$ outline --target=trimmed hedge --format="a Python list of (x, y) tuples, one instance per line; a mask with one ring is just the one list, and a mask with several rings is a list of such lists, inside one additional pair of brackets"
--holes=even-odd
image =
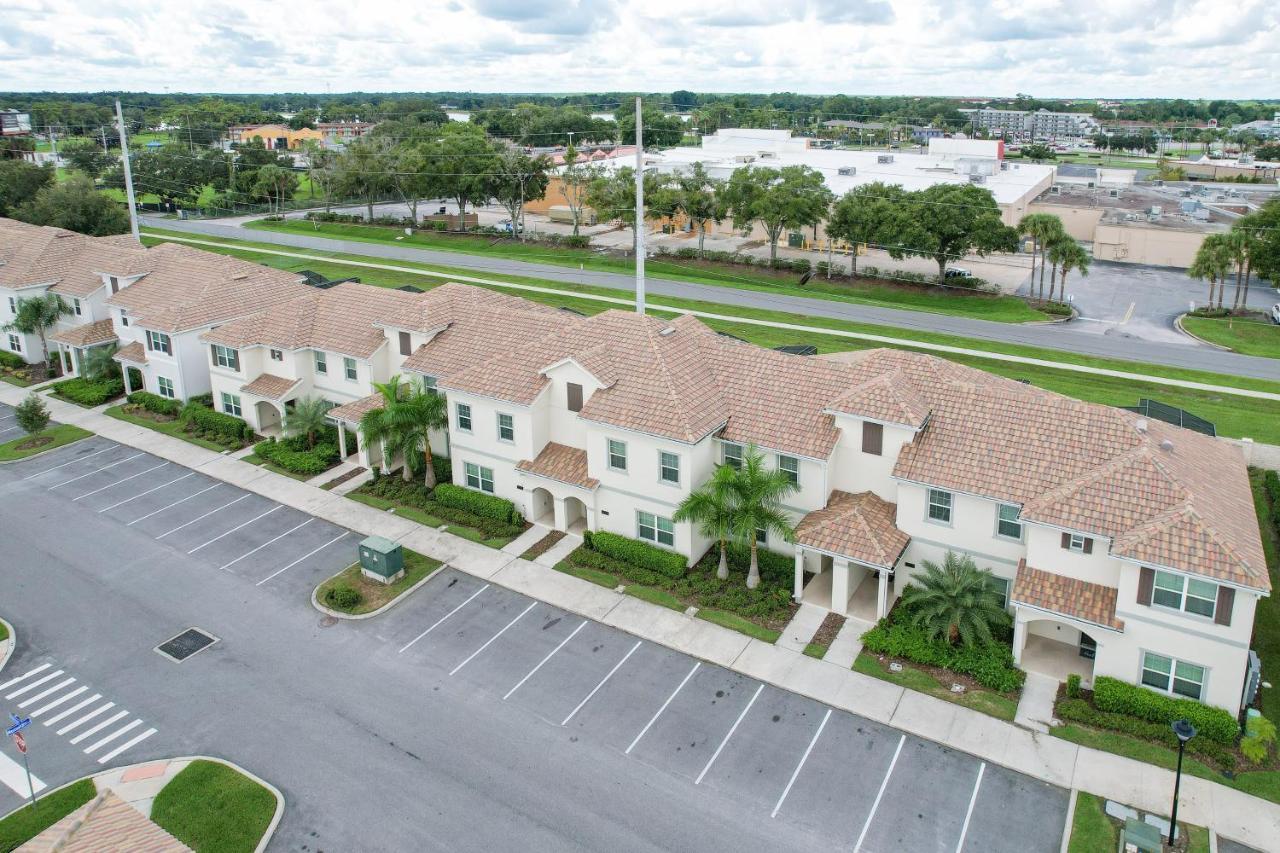
[(642, 541), (607, 532), (597, 532), (583, 538), (587, 547), (620, 561), (649, 571), (653, 571), (677, 580), (685, 576), (686, 570), (686, 561), (683, 555), (662, 549)]
[[(1169, 725), (1146, 721), (1127, 714), (1101, 711), (1082, 698), (1069, 699), (1058, 701), (1055, 710), (1056, 716), (1063, 720), (1105, 730), (1110, 730), (1142, 739), (1156, 742), (1171, 749), (1177, 749), (1179, 741)], [(1223, 745), (1197, 737), (1188, 742), (1187, 749), (1192, 753), (1210, 761), (1225, 769), (1233, 769), (1237, 763), (1234, 757)]]
[(57, 395), (83, 406), (95, 407), (123, 394), (124, 390), (123, 379), (114, 379), (97, 382), (80, 377), (76, 377), (57, 383), (54, 388)]
[(1142, 720), (1167, 726), (1180, 719), (1186, 719), (1194, 725), (1199, 735), (1225, 745), (1234, 745), (1239, 734), (1239, 726), (1235, 717), (1225, 710), (1207, 705), (1191, 699), (1167, 696), (1141, 686), (1134, 685), (1106, 676), (1099, 676), (1094, 680), (1093, 703), (1101, 711), (1132, 716)]
[(0, 366), (15, 369), (20, 369), (26, 366), (25, 360), (20, 356), (14, 353), (6, 351), (0, 351)]
[(474, 515), (515, 526), (523, 526), (524, 517), (511, 501), (450, 483), (441, 483), (433, 490), (432, 499), (442, 506), (466, 511)]
[(1011, 648), (1001, 643), (968, 647), (950, 645), (945, 639), (929, 640), (923, 628), (911, 624), (908, 606), (900, 603), (894, 613), (883, 619), (861, 637), (864, 648), (871, 652), (903, 658), (919, 664), (947, 669), (973, 678), (984, 687), (1003, 693), (1020, 689), (1025, 679), (1025, 673), (1015, 667)]
[(302, 475), (315, 476), (324, 472), (334, 465), (340, 459), (337, 444), (321, 441), (316, 443), (315, 448), (308, 448), (305, 436), (293, 436), (278, 441), (273, 437), (254, 445), (254, 454), (290, 472)]
[(212, 410), (193, 400), (181, 408), (181, 418), (199, 429), (229, 441), (244, 442), (252, 438), (252, 431), (247, 422), (233, 416)]
[(478, 515), (465, 509), (451, 507), (432, 499), (433, 494), (426, 491), (421, 481), (406, 482), (398, 477), (381, 476), (360, 488), (361, 492), (419, 509), (444, 521), (451, 522), (476, 529), (487, 538), (501, 538), (519, 535), (523, 530), (523, 520), (518, 524)]
[(176, 418), (182, 410), (182, 404), (176, 400), (170, 399), (147, 391), (136, 391), (128, 395), (127, 399), (130, 404), (138, 405), (147, 411)]

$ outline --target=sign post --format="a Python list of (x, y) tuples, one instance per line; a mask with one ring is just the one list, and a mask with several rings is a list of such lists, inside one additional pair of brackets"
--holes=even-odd
[(27, 745), (22, 731), (30, 726), (31, 718), (23, 718), (11, 713), (10, 717), (13, 723), (5, 731), (6, 735), (10, 736), (18, 750), (22, 754), (28, 783), (33, 810), (38, 808), (30, 771)]

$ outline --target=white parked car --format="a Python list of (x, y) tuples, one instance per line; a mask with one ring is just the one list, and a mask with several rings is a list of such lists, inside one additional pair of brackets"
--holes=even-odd
[(1280, 324), (1280, 303), (1276, 303), (1270, 310), (1270, 317), (1273, 323)]

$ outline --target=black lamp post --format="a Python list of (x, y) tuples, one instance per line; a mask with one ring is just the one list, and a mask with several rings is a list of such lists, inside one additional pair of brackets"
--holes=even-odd
[(1172, 724), (1172, 729), (1179, 742), (1179, 748), (1170, 826), (1168, 838), (1168, 844), (1173, 846), (1175, 838), (1180, 785), (1183, 757), (1186, 745), (1189, 740), (1196, 736), (1198, 730), (1187, 720), (1183, 719), (1176, 721)]

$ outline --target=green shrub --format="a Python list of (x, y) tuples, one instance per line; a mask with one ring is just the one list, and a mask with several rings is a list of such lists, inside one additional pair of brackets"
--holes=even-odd
[(972, 677), (985, 687), (1000, 692), (1009, 692), (1021, 688), (1026, 674), (1014, 666), (1011, 648), (1001, 643), (968, 647), (953, 647), (945, 639), (929, 640), (924, 629), (911, 624), (904, 607), (900, 605), (894, 615), (883, 619), (861, 637), (864, 648), (872, 652), (906, 659), (919, 664), (947, 669)]
[[(1084, 698), (1060, 700), (1055, 709), (1056, 716), (1068, 722), (1078, 723), (1098, 729), (1107, 730), (1158, 743), (1171, 749), (1178, 749), (1178, 741), (1170, 726), (1138, 719), (1130, 715), (1103, 711), (1096, 708), (1083, 699)], [(1227, 748), (1213, 741), (1196, 737), (1188, 743), (1187, 748), (1191, 753), (1229, 770), (1235, 767), (1236, 761)]]
[(1081, 692), (1081, 675), (1073, 673), (1068, 675), (1066, 683), (1065, 693), (1068, 699), (1076, 699), (1080, 698)]
[[(452, 467), (450, 458), (432, 454), (432, 461), (433, 468), (437, 484), (445, 484), (452, 483)], [(354, 433), (348, 433), (349, 443), (354, 440)], [(349, 453), (355, 453), (355, 448), (349, 448)]]
[(192, 396), (188, 400), (189, 403), (194, 403), (210, 409), (213, 409), (213, 396), (211, 392)]
[(247, 422), (233, 416), (210, 409), (192, 400), (181, 408), (181, 418), (185, 421), (201, 431), (212, 434), (224, 440), (239, 443), (243, 443), (252, 437), (252, 431)]
[(42, 399), (33, 391), (14, 408), (14, 415), (16, 424), (27, 433), (37, 433), (45, 429), (50, 421), (50, 415), (47, 407)]
[(1066, 303), (1056, 302), (1045, 302), (1036, 306), (1043, 312), (1055, 316), (1070, 316), (1072, 312), (1072, 307)]
[(1261, 715), (1248, 717), (1246, 728), (1246, 735), (1240, 742), (1240, 750), (1252, 764), (1260, 764), (1266, 759), (1271, 745), (1276, 742), (1277, 732), (1275, 724)]
[(6, 351), (0, 351), (0, 366), (12, 369), (20, 369), (26, 366), (25, 360), (20, 356), (14, 353)]
[(673, 579), (680, 579), (685, 575), (686, 561), (683, 555), (662, 549), (644, 542), (608, 532), (596, 532), (592, 538), (592, 548), (597, 551), (615, 559), (649, 571), (657, 572)]
[(590, 244), (590, 238), (585, 235), (568, 235), (563, 238), (562, 243), (565, 247), (579, 249), (589, 248)]
[(475, 515), (512, 525), (523, 526), (524, 518), (511, 501), (482, 492), (448, 483), (440, 483), (433, 491), (432, 498), (435, 502), (443, 506), (464, 510)]
[(354, 610), (363, 600), (363, 595), (356, 589), (346, 584), (339, 584), (328, 589), (325, 594), (325, 602), (333, 608), (345, 611)]
[(1213, 318), (1223, 318), (1231, 315), (1231, 310), (1226, 308), (1206, 307), (1199, 307), (1188, 313), (1191, 316)]
[(1196, 727), (1199, 736), (1227, 745), (1233, 745), (1239, 734), (1239, 727), (1234, 716), (1222, 709), (1206, 705), (1191, 699), (1170, 697), (1140, 686), (1134, 685), (1106, 676), (1100, 676), (1095, 680), (1093, 698), (1094, 704), (1099, 710), (1119, 714), (1126, 714), (1142, 720), (1167, 726), (1180, 719), (1186, 719)]
[(327, 442), (318, 442), (314, 448), (307, 449), (305, 437), (295, 436), (280, 441), (270, 438), (255, 445), (253, 453), (292, 473), (309, 476), (315, 476), (329, 469), (339, 460), (338, 445)]
[(144, 391), (136, 391), (128, 395), (127, 399), (130, 404), (137, 405), (150, 412), (177, 418), (181, 411), (183, 405), (176, 400), (171, 399), (152, 393)]
[(523, 529), (523, 519), (518, 525), (475, 514), (465, 509), (447, 506), (434, 500), (420, 481), (405, 482), (398, 477), (381, 476), (364, 487), (360, 491), (398, 503), (420, 509), (444, 521), (451, 522), (478, 530), (487, 538), (499, 538), (519, 535)]
[(57, 395), (83, 406), (96, 407), (124, 393), (123, 380), (118, 378), (99, 382), (92, 381), (81, 377), (77, 377), (57, 383), (54, 387)]

